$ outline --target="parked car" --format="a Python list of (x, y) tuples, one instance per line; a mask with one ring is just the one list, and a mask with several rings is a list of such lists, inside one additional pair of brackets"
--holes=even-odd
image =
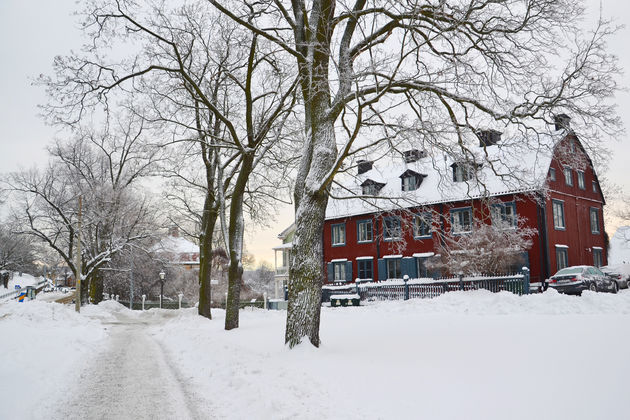
[(600, 267), (600, 270), (604, 272), (607, 275), (613, 278), (617, 283), (619, 289), (625, 289), (629, 287), (630, 279), (630, 264), (620, 264), (618, 265), (606, 266)]
[(600, 269), (592, 266), (573, 266), (561, 269), (553, 276), (548, 281), (548, 286), (562, 293), (571, 294), (580, 294), (585, 290), (608, 292), (617, 293), (618, 289), (617, 281), (603, 273)]

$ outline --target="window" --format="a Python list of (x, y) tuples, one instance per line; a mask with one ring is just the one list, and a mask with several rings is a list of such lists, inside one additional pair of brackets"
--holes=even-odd
[(474, 177), (474, 168), (471, 164), (465, 163), (456, 163), (452, 165), (453, 169), (453, 182), (459, 182), (468, 181)]
[(516, 206), (514, 202), (506, 202), (508, 203), (494, 204), (491, 207), (491, 214), (492, 224), (497, 226), (503, 229), (510, 228), (516, 228), (517, 226)]
[(384, 183), (380, 183), (372, 180), (371, 179), (367, 179), (361, 184), (362, 190), (362, 194), (365, 195), (369, 195), (376, 196), (385, 185)]
[(468, 233), (472, 231), (472, 208), (464, 208), (462, 209), (457, 209), (451, 210), (451, 231), (455, 234), (459, 234)]
[(375, 184), (370, 184), (362, 186), (362, 194), (365, 195), (378, 195), (379, 189), (377, 185)]
[(560, 230), (564, 230), (565, 228), (564, 206), (564, 202), (557, 200), (552, 201), (553, 212), (554, 228)]
[(585, 190), (585, 175), (583, 171), (577, 171), (578, 181), (578, 186), (580, 189)]
[(418, 278), (426, 278), (430, 277), (429, 272), (426, 266), (426, 262), (429, 258), (416, 258), (416, 259)]
[(550, 168), (549, 173), (549, 177), (551, 181), (556, 181), (556, 172), (554, 168)]
[(557, 270), (560, 270), (568, 266), (568, 248), (564, 247), (560, 247), (556, 246), (556, 254)]
[(345, 245), (345, 224), (341, 223), (343, 224), (336, 224), (332, 225), (331, 230), (332, 228), (332, 246), (341, 246)]
[(358, 220), (357, 223), (357, 242), (371, 242), (373, 239), (373, 235), (372, 220)]
[(336, 262), (332, 263), (333, 265), (333, 271), (334, 275), (333, 280), (336, 282), (345, 282), (346, 280), (346, 263), (345, 261), (343, 262)]
[(398, 279), (402, 277), (401, 272), (401, 259), (399, 258), (390, 258), (386, 260), (387, 266), (387, 271), (388, 279)]
[(373, 279), (373, 259), (361, 259), (357, 260), (358, 272), (358, 279)]
[(417, 177), (415, 176), (406, 176), (402, 178), (402, 191), (412, 191), (417, 189), (419, 185), (418, 186)]
[(431, 213), (426, 212), (414, 216), (414, 220), (413, 227), (414, 237), (418, 238), (419, 237), (431, 237)]
[(573, 186), (572, 170), (568, 167), (565, 167), (564, 170), (565, 183), (569, 186)]
[(401, 221), (399, 217), (394, 216), (384, 217), (383, 230), (383, 236), (384, 240), (396, 240), (401, 239), (402, 235), (401, 230)]
[(597, 193), (598, 191), (597, 185), (596, 181), (592, 181), (592, 189), (594, 193)]
[(596, 208), (590, 208), (590, 218), (591, 232), (594, 234), (599, 234), (600, 232), (599, 214), (599, 210)]
[(602, 248), (593, 248), (593, 265), (596, 267), (601, 267), (603, 264)]

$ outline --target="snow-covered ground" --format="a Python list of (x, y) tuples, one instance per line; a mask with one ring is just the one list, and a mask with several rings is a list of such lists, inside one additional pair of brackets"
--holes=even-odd
[(44, 419), (60, 401), (70, 394), (73, 385), (90, 360), (90, 356), (95, 354), (106, 338), (106, 333), (100, 322), (74, 312), (73, 307), (65, 305), (34, 301), (20, 303), (13, 301), (0, 304), (0, 419)]
[[(507, 293), (455, 292), (430, 300), (416, 300), (365, 304), (361, 307), (323, 308), (321, 326), (322, 346), (317, 350), (306, 344), (290, 351), (283, 344), (285, 311), (242, 310), (239, 330), (223, 331), (224, 311), (214, 311), (212, 321), (197, 317), (196, 310), (131, 312), (114, 302), (84, 308), (79, 316), (63, 305), (37, 302), (0, 304), (0, 418), (14, 418), (64, 418), (70, 413), (85, 409), (75, 400), (56, 398), (59, 394), (74, 395), (79, 386), (95, 386), (111, 407), (116, 398), (124, 399), (125, 411), (134, 400), (124, 395), (140, 395), (148, 415), (163, 405), (164, 391), (171, 395), (170, 410), (177, 409), (177, 418), (258, 419), (337, 419), (341, 418), (392, 419), (418, 418), (439, 419), (628, 419), (630, 412), (626, 399), (630, 391), (630, 289), (616, 295), (585, 292), (581, 298), (550, 293), (520, 297)], [(32, 396), (36, 409), (29, 416), (18, 410), (27, 396)], [(86, 412), (86, 417), (115, 418), (118, 411)], [(144, 353), (148, 363), (140, 363), (141, 370), (124, 361)], [(99, 401), (88, 393), (80, 396), (94, 404)], [(74, 365), (84, 366), (85, 371), (78, 377)], [(146, 399), (159, 394), (153, 407)], [(109, 390), (107, 383), (115, 383), (118, 389)], [(108, 367), (94, 369), (105, 362)]]

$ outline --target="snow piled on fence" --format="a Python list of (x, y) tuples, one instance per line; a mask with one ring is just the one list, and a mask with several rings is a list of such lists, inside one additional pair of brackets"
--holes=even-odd
[(66, 398), (72, 383), (76, 381), (81, 369), (85, 368), (90, 357), (96, 354), (106, 336), (106, 332), (100, 323), (75, 312), (73, 306), (35, 301), (20, 303), (14, 301), (0, 304), (0, 418), (7, 419), (47, 418), (50, 410), (57, 402), (60, 397)]
[(442, 419), (627, 419), (629, 415), (626, 402), (630, 372), (630, 291), (625, 290), (617, 295), (586, 292), (580, 297), (561, 295), (555, 292), (520, 297), (506, 292), (492, 293), (480, 290), (471, 292), (452, 292), (434, 299), (371, 303), (361, 307), (323, 308), (321, 324), (322, 344), (320, 350), (304, 344), (290, 351), (283, 344), (285, 311), (241, 310), (240, 329), (223, 331), (224, 312), (216, 310), (212, 322), (197, 316), (196, 309), (181, 310), (179, 316), (153, 331), (181, 372), (212, 408), (212, 418), (305, 419), (415, 419), (419, 418)]

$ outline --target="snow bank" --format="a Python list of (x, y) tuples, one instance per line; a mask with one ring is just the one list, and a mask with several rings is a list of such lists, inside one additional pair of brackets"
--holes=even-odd
[(47, 418), (47, 414), (60, 396), (65, 396), (78, 375), (77, 368), (85, 367), (90, 355), (94, 354), (101, 347), (106, 334), (101, 324), (73, 311), (74, 307), (52, 303), (32, 301), (27, 303), (9, 302), (0, 304), (0, 417), (8, 419), (27, 418)]
[(207, 399), (215, 418), (306, 419), (368, 419), (385, 418), (408, 419), (562, 419), (627, 419), (625, 404), (630, 367), (630, 290), (617, 295), (585, 292), (582, 297), (560, 295), (555, 292), (520, 297), (506, 292), (494, 294), (486, 291), (448, 293), (435, 299), (372, 303), (360, 307), (322, 308), (320, 350), (304, 345), (289, 351), (283, 344), (285, 311), (242, 310), (239, 330), (223, 331), (224, 312), (216, 310), (212, 321), (198, 317), (194, 309), (177, 312), (178, 316), (153, 331), (184, 376), (190, 378), (196, 391)]

